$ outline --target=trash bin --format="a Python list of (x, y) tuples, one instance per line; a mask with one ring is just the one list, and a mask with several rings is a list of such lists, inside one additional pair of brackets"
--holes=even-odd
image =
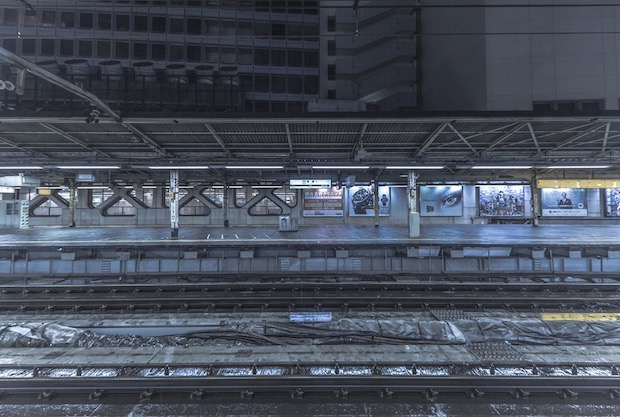
[(298, 218), (290, 215), (282, 215), (284, 216), (279, 216), (279, 231), (298, 231)]

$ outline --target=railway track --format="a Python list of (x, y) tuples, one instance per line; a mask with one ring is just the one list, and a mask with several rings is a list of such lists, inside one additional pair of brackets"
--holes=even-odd
[(214, 312), (323, 310), (338, 311), (401, 311), (440, 308), (454, 308), (477, 311), (502, 308), (517, 311), (561, 310), (616, 311), (620, 306), (620, 283), (486, 283), (424, 282), (277, 283), (243, 282), (244, 283), (148, 284), (61, 285), (0, 286), (0, 312), (74, 312), (78, 311), (119, 312)]
[(369, 363), (363, 364), (298, 364), (249, 364), (192, 366), (161, 364), (152, 364), (140, 366), (105, 366), (95, 367), (72, 365), (47, 366), (26, 368), (7, 365), (0, 367), (0, 388), (3, 394), (38, 394), (39, 399), (50, 400), (58, 394), (87, 394), (92, 401), (117, 394), (135, 393), (143, 400), (169, 394), (185, 394), (189, 399), (199, 400), (216, 393), (236, 393), (243, 399), (263, 394), (286, 393), (292, 398), (302, 399), (305, 395), (313, 393), (331, 393), (338, 398), (347, 398), (351, 395), (373, 393), (383, 398), (405, 395), (418, 394), (427, 399), (434, 399), (443, 394), (463, 393), (472, 399), (490, 393), (508, 393), (515, 399), (537, 394), (555, 394), (562, 398), (575, 398), (579, 395), (596, 393), (611, 399), (620, 399), (618, 372), (614, 364), (544, 364), (540, 365), (506, 364), (450, 364), (440, 363), (404, 364), (400, 363), (386, 364)]

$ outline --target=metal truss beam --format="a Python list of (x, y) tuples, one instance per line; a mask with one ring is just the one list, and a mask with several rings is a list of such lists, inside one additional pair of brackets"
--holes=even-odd
[(41, 126), (59, 135), (65, 139), (86, 149), (100, 156), (107, 158), (113, 159), (112, 156), (104, 152), (90, 146), (86, 143), (79, 139), (66, 132), (65, 132), (58, 128), (50, 124), (46, 123), (40, 123)]
[(205, 126), (220, 146), (224, 152), (227, 157), (231, 157), (232, 155), (231, 151), (229, 150), (224, 142), (215, 130), (210, 123), (204, 123)]

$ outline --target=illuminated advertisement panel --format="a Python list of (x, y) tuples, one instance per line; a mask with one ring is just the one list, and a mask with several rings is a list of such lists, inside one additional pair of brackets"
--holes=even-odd
[[(369, 186), (358, 186), (349, 188), (349, 193), (350, 197), (349, 202), (349, 216), (374, 216), (375, 214), (374, 206), (375, 202), (375, 197), (373, 191), (373, 187)], [(390, 212), (391, 199), (390, 194), (390, 187), (382, 186), (378, 188), (379, 195), (378, 193), (379, 216), (389, 216)]]
[(605, 190), (606, 204), (606, 215), (614, 217), (620, 217), (620, 188), (610, 188)]
[(302, 215), (305, 217), (342, 217), (344, 214), (343, 189), (332, 188), (330, 189), (308, 189), (303, 191), (303, 211)]
[(541, 204), (543, 216), (587, 216), (587, 202), (586, 189), (564, 188), (546, 188), (541, 190)]
[(435, 217), (446, 216), (463, 216), (463, 190), (462, 186), (420, 186), (420, 215), (428, 217), (437, 216)]
[(524, 216), (525, 212), (525, 201), (524, 186), (520, 185), (487, 185), (483, 186), (479, 186), (479, 216), (491, 216), (495, 217), (502, 216), (509, 216), (513, 217)]

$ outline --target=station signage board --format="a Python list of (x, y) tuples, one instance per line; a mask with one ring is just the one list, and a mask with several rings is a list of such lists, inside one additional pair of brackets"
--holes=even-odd
[(332, 184), (331, 179), (290, 179), (290, 189), (315, 189), (317, 188), (322, 189), (332, 189)]

